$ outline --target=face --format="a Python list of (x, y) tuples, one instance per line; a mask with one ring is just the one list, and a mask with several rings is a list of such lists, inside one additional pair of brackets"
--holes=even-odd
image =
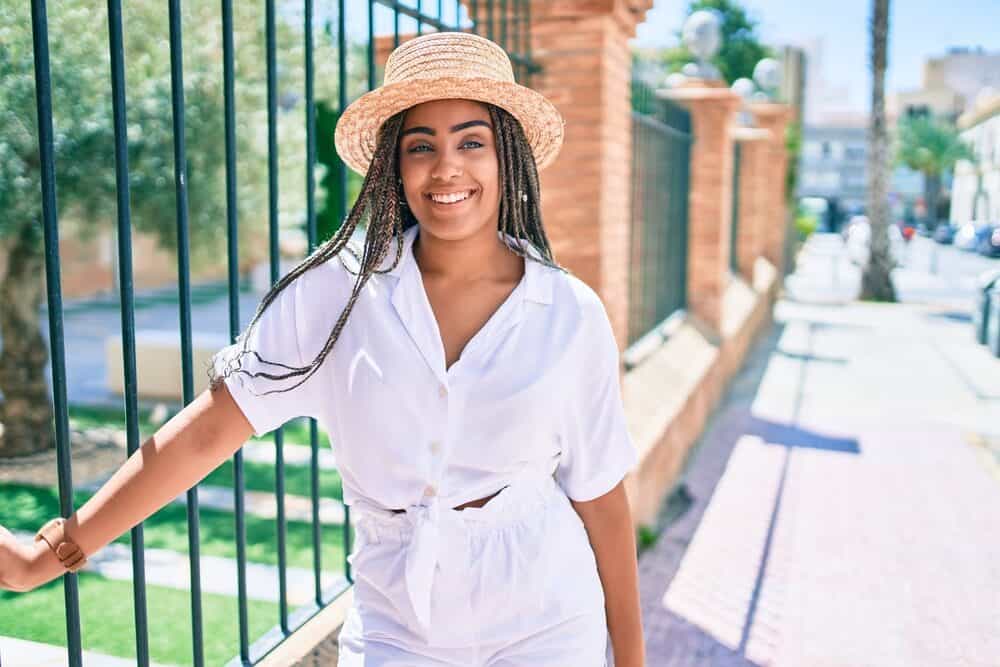
[(407, 111), (399, 146), (399, 165), (408, 206), (421, 225), (421, 230), (441, 239), (458, 240), (497, 229), (499, 206), (499, 167), (492, 125), (487, 107), (480, 103), (467, 100), (437, 100), (414, 106)]

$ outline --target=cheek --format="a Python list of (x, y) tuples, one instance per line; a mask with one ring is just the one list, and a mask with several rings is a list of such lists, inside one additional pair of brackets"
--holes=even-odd
[(484, 200), (491, 204), (498, 204), (500, 196), (500, 181), (498, 165), (495, 156), (491, 160), (485, 161), (479, 167), (477, 175), (477, 179), (483, 187)]
[(422, 181), (419, 167), (401, 162), (399, 169), (399, 175), (403, 183), (403, 189), (408, 201), (412, 204), (418, 203), (420, 199), (420, 189), (419, 185)]

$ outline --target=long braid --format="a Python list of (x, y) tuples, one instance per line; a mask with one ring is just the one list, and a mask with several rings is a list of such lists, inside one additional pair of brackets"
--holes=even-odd
[[(403, 232), (418, 223), (406, 204), (399, 180), (398, 145), (406, 111), (393, 115), (381, 127), (376, 148), (356, 202), (338, 232), (276, 283), (262, 300), (247, 328), (236, 341), (240, 346), (235, 357), (227, 360), (220, 373), (214, 362), (208, 369), (211, 387), (214, 392), (228, 376), (239, 374), (276, 381), (300, 378), (293, 386), (264, 392), (259, 395), (290, 391), (305, 382), (319, 369), (337, 341), (364, 287), (372, 275), (393, 270), (402, 258)], [(356, 278), (351, 294), (320, 352), (306, 366), (296, 367), (263, 359), (257, 351), (248, 349), (250, 334), (264, 312), (283, 290), (308, 271), (336, 257)], [(540, 260), (527, 253), (518, 245), (507, 245), (511, 251), (525, 258), (561, 270), (566, 270), (556, 264), (542, 223), (537, 170), (530, 146), (520, 123), (506, 111), (492, 105), (487, 105), (493, 125), (500, 171), (501, 190), (498, 229), (517, 239), (525, 239), (539, 252)], [(260, 363), (280, 369), (285, 372), (251, 372), (242, 368), (243, 357), (251, 353)], [(363, 220), (366, 227), (364, 246), (360, 253), (351, 243), (352, 237)], [(395, 240), (395, 256), (389, 268), (380, 269), (388, 253)], [(341, 254), (345, 249), (359, 265), (356, 272), (349, 267)]]

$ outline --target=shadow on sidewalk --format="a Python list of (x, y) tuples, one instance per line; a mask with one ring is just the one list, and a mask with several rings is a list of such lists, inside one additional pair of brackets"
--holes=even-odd
[[(688, 497), (690, 504), (687, 511), (669, 521), (662, 515), (661, 524), (665, 525), (656, 544), (640, 558), (640, 590), (649, 667), (756, 665), (747, 650), (767, 569), (788, 468), (788, 456), (793, 448), (819, 449), (852, 454), (860, 454), (859, 442), (853, 438), (835, 436), (801, 428), (796, 425), (802, 399), (806, 368), (810, 362), (846, 364), (846, 360), (817, 357), (812, 354), (812, 334), (830, 324), (800, 320), (777, 322), (754, 347), (744, 367), (734, 378), (726, 394), (709, 420), (705, 431), (690, 453), (674, 494)], [(718, 582), (700, 581), (702, 591), (697, 602), (706, 613), (727, 627), (729, 640), (726, 644), (667, 607), (664, 596), (675, 576), (738, 441), (747, 435), (759, 437), (764, 443), (786, 447), (777, 489), (761, 490), (774, 498), (762, 551), (748, 601), (733, 591), (720, 590)], [(801, 362), (796, 383), (791, 423), (782, 423), (755, 417), (750, 411), (772, 356)], [(780, 350), (778, 345), (787, 324), (807, 325), (809, 333), (804, 353), (792, 353)], [(734, 620), (734, 602), (746, 611), (739, 620)]]

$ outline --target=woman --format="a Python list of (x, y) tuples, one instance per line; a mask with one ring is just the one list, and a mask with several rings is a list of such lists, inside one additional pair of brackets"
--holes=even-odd
[[(537, 170), (554, 160), (562, 139), (562, 118), (545, 97), (515, 83), (507, 54), (489, 40), (463, 33), (436, 33), (407, 42), (389, 56), (384, 86), (361, 97), (344, 111), (336, 131), (337, 150), (349, 166), (365, 176), (360, 196), (339, 233), (276, 285), (264, 300), (243, 337), (217, 355), (210, 388), (164, 426), (71, 518), (47, 523), (31, 546), (0, 536), (0, 585), (26, 591), (70, 569), (205, 476), (254, 434), (264, 434), (296, 416), (315, 416), (329, 433), (358, 536), (351, 557), (356, 601), (340, 634), (340, 665), (604, 666), (609, 634), (617, 667), (643, 665), (634, 537), (622, 480), (637, 458), (625, 427), (620, 395), (618, 353), (606, 312), (594, 292), (555, 264), (540, 218)], [(350, 246), (351, 235), (362, 221), (367, 225), (363, 249)]]

